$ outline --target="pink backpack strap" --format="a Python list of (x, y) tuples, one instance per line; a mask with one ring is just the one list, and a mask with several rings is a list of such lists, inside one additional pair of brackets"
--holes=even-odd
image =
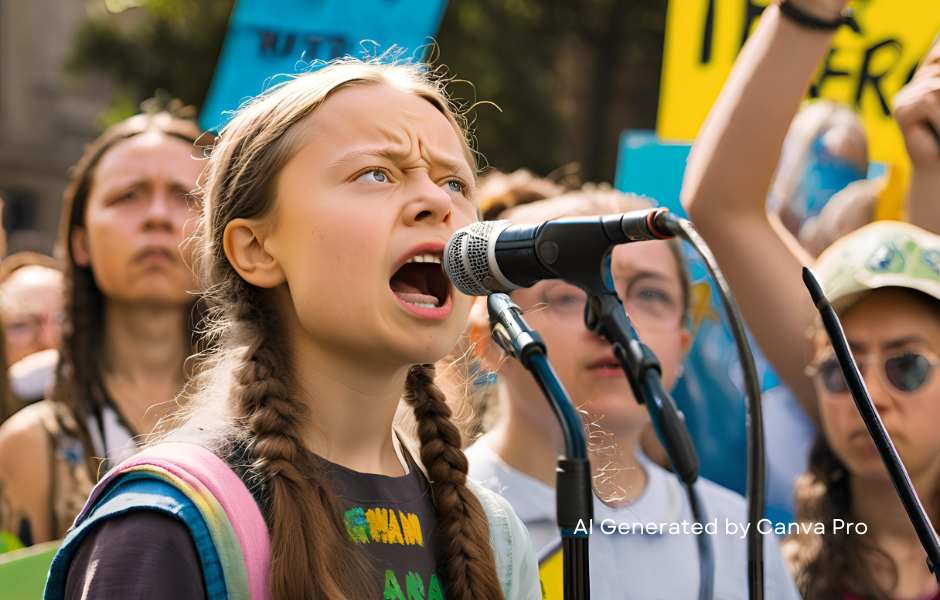
[(254, 600), (268, 600), (270, 596), (269, 576), (270, 558), (270, 539), (266, 523), (254, 498), (241, 479), (224, 460), (208, 449), (197, 444), (184, 442), (164, 442), (147, 448), (113, 468), (95, 487), (76, 522), (82, 519), (113, 480), (124, 473), (149, 467), (161, 469), (191, 486), (208, 492), (220, 505), (239, 542), (241, 548), (250, 596)]

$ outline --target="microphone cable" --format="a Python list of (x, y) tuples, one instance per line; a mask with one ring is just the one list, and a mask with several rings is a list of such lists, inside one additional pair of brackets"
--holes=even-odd
[[(681, 218), (670, 212), (665, 215), (665, 226), (673, 233), (690, 244), (703, 261), (710, 276), (716, 284), (726, 319), (733, 335), (744, 377), (746, 396), (747, 461), (746, 465), (748, 520), (750, 525), (747, 535), (747, 579), (750, 600), (762, 600), (764, 596), (764, 560), (763, 534), (759, 532), (758, 521), (764, 517), (766, 499), (765, 446), (760, 385), (753, 356), (740, 313), (729, 287), (711, 251), (689, 220)], [(694, 512), (698, 500), (693, 498), (694, 490), (689, 489)]]

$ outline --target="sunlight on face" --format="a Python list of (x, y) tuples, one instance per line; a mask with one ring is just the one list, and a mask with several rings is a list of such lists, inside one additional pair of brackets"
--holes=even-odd
[[(648, 420), (646, 409), (637, 403), (621, 368), (614, 359), (609, 343), (586, 330), (583, 320), (585, 293), (578, 288), (560, 281), (543, 281), (529, 288), (515, 291), (512, 298), (526, 311), (526, 319), (542, 336), (547, 345), (552, 363), (573, 400), (588, 412), (591, 420), (607, 431), (618, 434), (628, 431), (639, 431)], [(673, 254), (664, 242), (625, 244), (615, 248), (612, 258), (612, 270), (617, 291), (642, 340), (653, 350), (662, 365), (664, 386), (669, 389), (675, 382), (691, 337), (682, 324), (682, 289), (679, 272)], [(536, 389), (518, 401), (529, 403), (529, 412), (538, 412), (540, 420), (550, 424), (552, 415)], [(532, 378), (515, 363), (504, 365), (503, 371), (520, 386), (527, 386), (526, 379)]]
[(127, 301), (167, 304), (184, 304), (192, 301), (191, 292), (195, 287), (188, 250), (182, 243), (191, 233), (198, 217), (198, 208), (191, 193), (195, 188), (204, 163), (193, 158), (191, 144), (156, 131), (141, 134), (119, 143), (106, 152), (95, 169), (86, 209), (84, 230), (73, 236), (73, 253), (79, 263), (90, 263), (97, 284), (105, 296)]
[[(936, 431), (936, 424), (940, 419), (940, 379), (934, 366), (920, 385), (912, 391), (899, 390), (892, 380), (904, 383), (903, 377), (911, 362), (908, 357), (919, 355), (935, 358), (940, 352), (940, 319), (936, 301), (921, 297), (910, 291), (889, 288), (872, 292), (846, 311), (842, 318), (844, 329), (863, 374), (866, 385), (874, 403), (905, 464), (913, 477), (937, 469), (940, 464), (940, 438)], [(887, 473), (849, 393), (831, 391), (824, 385), (821, 374), (815, 378), (823, 429), (830, 446), (851, 472), (860, 477), (887, 478)], [(820, 354), (824, 357), (832, 353), (827, 345), (821, 345)], [(895, 358), (886, 370), (886, 359)]]
[[(286, 277), (294, 314), (309, 342), (352, 354), (360, 360), (399, 364), (428, 363), (443, 357), (453, 346), (465, 326), (472, 301), (453, 290), (436, 260), (453, 231), (476, 220), (476, 207), (469, 197), (475, 175), (465, 157), (461, 138), (444, 115), (427, 100), (385, 84), (352, 85), (333, 94), (299, 126), (305, 143), (277, 177), (277, 198), (265, 247), (278, 260)], [(416, 257), (423, 264), (404, 264)]]

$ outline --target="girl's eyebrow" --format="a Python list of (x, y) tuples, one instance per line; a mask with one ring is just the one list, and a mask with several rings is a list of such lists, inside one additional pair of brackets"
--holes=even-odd
[(929, 345), (926, 339), (918, 335), (911, 335), (886, 341), (881, 344), (881, 349), (893, 349), (918, 343), (922, 344)]
[[(105, 178), (100, 182), (96, 182), (95, 186), (101, 191), (108, 193), (118, 190), (123, 190), (131, 188), (152, 185), (152, 181), (150, 177), (138, 173), (125, 176), (116, 175)], [(163, 180), (166, 185), (192, 191), (195, 187), (194, 183), (177, 176), (172, 175)]]
[(330, 168), (354, 161), (361, 158), (383, 158), (391, 161), (400, 160), (407, 157), (407, 153), (390, 146), (378, 146), (353, 150), (342, 155), (328, 164), (327, 167)]
[[(880, 348), (884, 350), (890, 350), (918, 343), (928, 345), (930, 345), (925, 338), (916, 334), (892, 339), (879, 343)], [(849, 339), (849, 344), (852, 351), (862, 353), (866, 352), (870, 344)]]
[[(410, 152), (388, 145), (356, 149), (342, 155), (328, 164), (326, 168), (333, 168), (363, 158), (382, 158), (393, 162), (405, 160), (409, 157)], [(450, 172), (457, 173), (467, 178), (473, 179), (465, 162), (436, 152), (432, 158), (434, 165), (442, 167)], [(425, 151), (422, 155), (422, 161), (429, 152)]]
[(668, 276), (661, 272), (646, 270), (640, 270), (628, 276), (621, 275), (615, 278), (621, 280), (629, 284), (632, 284), (643, 279), (652, 279), (667, 282), (671, 279)]

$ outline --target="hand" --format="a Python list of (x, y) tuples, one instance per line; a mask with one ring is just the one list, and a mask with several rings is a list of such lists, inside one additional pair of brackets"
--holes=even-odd
[(940, 171), (940, 41), (938, 41), (929, 52), (923, 63), (916, 72), (911, 82), (899, 91), (893, 101), (894, 116), (901, 129), (909, 155), (915, 167), (934, 169)]
[(887, 182), (883, 177), (876, 179), (864, 179), (851, 183), (832, 197), (818, 216), (810, 218), (800, 227), (798, 236), (802, 246), (815, 257), (835, 241), (847, 234), (873, 221), (875, 210), (880, 195)]

